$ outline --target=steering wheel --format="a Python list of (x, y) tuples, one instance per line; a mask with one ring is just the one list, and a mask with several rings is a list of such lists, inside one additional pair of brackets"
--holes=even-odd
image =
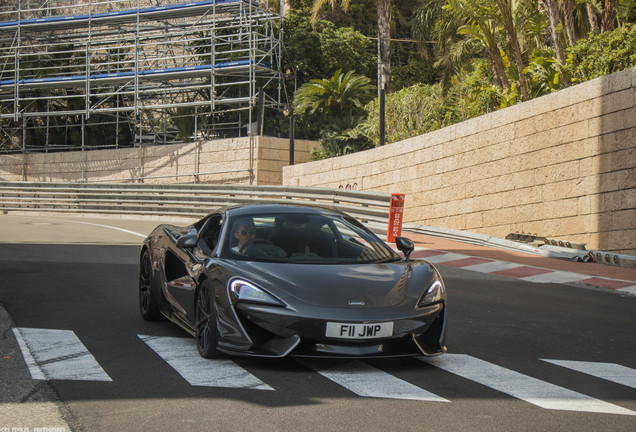
[(240, 254), (244, 254), (245, 250), (249, 247), (256, 244), (266, 244), (270, 245), (275, 246), (272, 242), (266, 239), (260, 238), (257, 238), (246, 241), (243, 245), (239, 250)]

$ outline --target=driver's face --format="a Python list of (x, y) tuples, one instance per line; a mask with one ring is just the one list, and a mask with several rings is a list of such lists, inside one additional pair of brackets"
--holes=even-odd
[(252, 225), (240, 225), (237, 230), (234, 234), (238, 241), (238, 246), (239, 248), (248, 241), (249, 241), (255, 238), (255, 227)]

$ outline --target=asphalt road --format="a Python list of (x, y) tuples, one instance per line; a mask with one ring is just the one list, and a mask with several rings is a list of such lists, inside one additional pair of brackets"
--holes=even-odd
[[(636, 297), (566, 285), (530, 283), (439, 266), (448, 288), (449, 314), (447, 340), (450, 353), (434, 359), (410, 358), (353, 362), (245, 359), (209, 361), (189, 369), (178, 361), (190, 357), (194, 341), (170, 322), (143, 322), (137, 309), (137, 265), (140, 240), (157, 222), (148, 221), (0, 215), (0, 299), (18, 330), (6, 331), (0, 344), (0, 380), (3, 389), (0, 407), (26, 411), (53, 397), (65, 426), (75, 431), (257, 431), (390, 431), (539, 431), (636, 431)], [(52, 346), (79, 345), (81, 352), (46, 361), (38, 357)], [(53, 423), (27, 424), (27, 419), (0, 417), (0, 428), (57, 426)], [(30, 361), (51, 374), (35, 380), (27, 365)], [(203, 368), (226, 375), (212, 383)], [(58, 370), (46, 368), (56, 361), (68, 376), (59, 379)], [(18, 346), (17, 336), (33, 355), (30, 360)], [(75, 342), (60, 342), (69, 335)]]

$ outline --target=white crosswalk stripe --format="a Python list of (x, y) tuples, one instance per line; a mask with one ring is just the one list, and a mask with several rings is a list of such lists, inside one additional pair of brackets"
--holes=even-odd
[(465, 354), (446, 354), (439, 357), (419, 359), (452, 373), (546, 409), (590, 412), (612, 414), (636, 415), (634, 411), (587, 396), (493, 364)]
[(258, 390), (274, 390), (272, 388), (230, 360), (226, 359), (220, 359), (210, 360), (200, 357), (194, 339), (188, 338), (137, 335), (142, 340), (182, 376), (187, 381), (192, 385), (201, 386), (232, 388), (242, 388)]
[(634, 369), (612, 363), (573, 361), (562, 360), (542, 359), (541, 360), (563, 367), (567, 368), (603, 379), (634, 388), (636, 388), (636, 369)]
[(319, 374), (340, 385), (360, 396), (366, 397), (400, 399), (440, 402), (450, 402), (445, 399), (389, 374), (360, 361), (350, 361), (340, 365), (324, 369), (320, 368), (318, 362), (307, 360), (300, 361), (310, 368), (316, 370)]
[[(527, 402), (546, 409), (629, 415), (635, 416), (636, 412), (511, 370), (465, 354), (448, 354), (432, 358), (418, 357), (421, 361)], [(12, 329), (33, 379), (53, 380), (113, 381), (73, 332), (69, 330), (22, 328)], [(229, 359), (206, 360), (200, 357), (194, 340), (190, 338), (137, 335), (141, 340), (166, 362), (191, 385), (199, 386), (261, 390), (275, 389)], [(361, 361), (357, 360), (334, 363), (316, 359), (303, 359), (298, 361), (326, 378), (362, 397), (411, 400), (430, 402), (451, 402), (446, 399)], [(539, 360), (636, 389), (636, 370), (612, 363), (604, 363), (546, 359)]]
[(32, 377), (38, 380), (70, 380), (93, 381), (113, 381), (110, 377), (101, 367), (95, 359), (77, 337), (73, 331), (65, 330), (28, 328), (12, 328), (15, 336)]

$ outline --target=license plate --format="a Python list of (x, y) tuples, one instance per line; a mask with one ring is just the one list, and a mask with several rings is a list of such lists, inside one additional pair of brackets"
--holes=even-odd
[(368, 339), (390, 337), (393, 335), (393, 322), (363, 324), (357, 323), (346, 323), (328, 322), (326, 328), (326, 337), (349, 339)]

